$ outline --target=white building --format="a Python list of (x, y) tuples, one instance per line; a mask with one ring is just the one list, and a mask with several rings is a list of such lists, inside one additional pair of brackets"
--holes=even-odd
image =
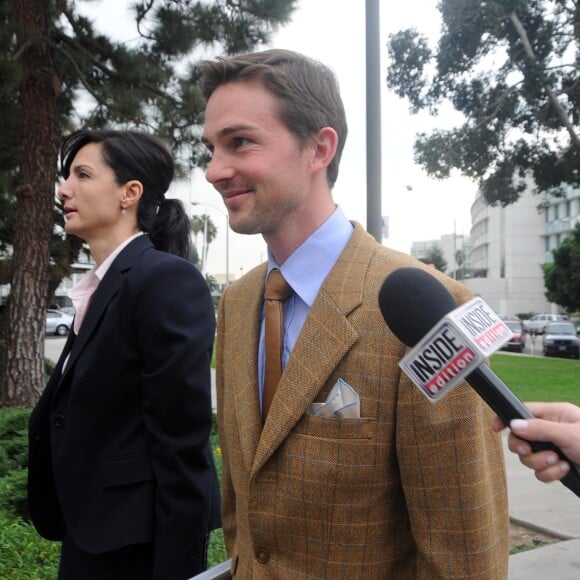
[(517, 202), (504, 208), (487, 206), (481, 197), (477, 197), (471, 208), (472, 222), (471, 236), (472, 248), (470, 259), (474, 277), (464, 282), (477, 294), (481, 295), (492, 308), (501, 315), (513, 316), (519, 313), (558, 313), (562, 309), (546, 300), (542, 264), (553, 261), (552, 251), (558, 247), (580, 219), (580, 191), (569, 189), (565, 198), (550, 198), (542, 203), (539, 196), (532, 195), (529, 191), (524, 192)]
[(472, 223), (471, 236), (472, 249), (470, 259), (474, 277), (464, 281), (476, 295), (480, 295), (494, 311), (501, 315), (511, 317), (521, 313), (557, 311), (557, 307), (549, 303), (545, 297), (542, 265), (545, 261), (544, 217), (537, 207), (541, 199), (526, 190), (517, 202), (506, 207), (491, 207), (486, 204), (481, 196), (477, 196), (471, 208)]
[(448, 263), (447, 274), (455, 277), (457, 266), (454, 257), (457, 249), (463, 249), (468, 258), (462, 268), (463, 282), (486, 301), (496, 313), (508, 317), (528, 313), (558, 313), (562, 309), (546, 300), (542, 264), (553, 261), (552, 253), (572, 231), (580, 218), (580, 191), (569, 188), (564, 198), (549, 198), (545, 201), (526, 190), (517, 202), (504, 208), (487, 206), (481, 196), (477, 196), (471, 208), (472, 226), (469, 237), (457, 236), (450, 234), (442, 236), (439, 240), (412, 243), (411, 255), (423, 258), (434, 244), (441, 248)]

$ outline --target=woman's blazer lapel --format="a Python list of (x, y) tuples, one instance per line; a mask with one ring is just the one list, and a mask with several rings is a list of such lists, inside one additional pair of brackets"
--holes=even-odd
[(77, 337), (73, 344), (69, 359), (62, 375), (61, 382), (73, 367), (78, 357), (94, 333), (109, 303), (119, 290), (124, 273), (132, 268), (137, 262), (141, 254), (147, 249), (153, 247), (152, 243), (147, 235), (141, 235), (124, 248), (113, 262), (95, 291)]

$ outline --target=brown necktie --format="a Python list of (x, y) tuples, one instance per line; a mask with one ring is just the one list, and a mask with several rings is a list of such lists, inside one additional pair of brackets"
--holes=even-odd
[(265, 302), (265, 372), (262, 419), (264, 423), (282, 373), (282, 350), (284, 325), (283, 320), (283, 301), (292, 294), (292, 290), (278, 269), (274, 269), (270, 273), (266, 281), (264, 298)]

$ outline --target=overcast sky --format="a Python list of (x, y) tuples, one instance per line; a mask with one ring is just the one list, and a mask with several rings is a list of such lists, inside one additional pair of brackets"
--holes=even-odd
[[(407, 0), (401, 3), (381, 0), (382, 150), (382, 214), (390, 217), (390, 236), (383, 244), (408, 253), (412, 241), (437, 239), (443, 234), (470, 234), (470, 207), (475, 197), (476, 187), (474, 183), (458, 176), (442, 181), (430, 179), (413, 161), (412, 147), (415, 135), (419, 131), (450, 127), (458, 119), (451, 113), (433, 119), (426, 114), (410, 116), (407, 103), (388, 91), (385, 80), (387, 63), (386, 45), (388, 34), (412, 26), (436, 40), (439, 29), (439, 14), (436, 8), (437, 0)], [(275, 35), (270, 46), (298, 50), (327, 64), (338, 76), (347, 115), (349, 133), (340, 168), (339, 177), (333, 191), (335, 200), (344, 210), (349, 218), (357, 221), (366, 227), (366, 181), (365, 26), (365, 0), (300, 0), (292, 21)], [(210, 247), (208, 258), (208, 272), (225, 273), (225, 215), (210, 205), (225, 211), (220, 197), (206, 181), (202, 173), (196, 171), (189, 184), (175, 184), (171, 193), (187, 202), (191, 201), (201, 202), (195, 213), (208, 213), (218, 228), (218, 237)], [(79, 4), (85, 12), (105, 23), (107, 33), (120, 37), (134, 32), (134, 27), (123, 11), (131, 2), (124, 0), (99, 0)], [(265, 259), (265, 245), (259, 236), (241, 236), (230, 231), (229, 240), (230, 271), (234, 278)]]

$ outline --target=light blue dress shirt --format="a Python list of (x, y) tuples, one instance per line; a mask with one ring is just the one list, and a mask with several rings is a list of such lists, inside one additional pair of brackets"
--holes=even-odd
[[(268, 251), (267, 274), (273, 269), (278, 268), (295, 293), (284, 302), (284, 329), (282, 367), (285, 367), (309, 312), (323, 282), (331, 270), (350, 239), (354, 229), (338, 205), (332, 216), (301, 245), (297, 248), (280, 267)], [(264, 310), (262, 312), (258, 359), (259, 392), (261, 408), (264, 381), (265, 363)]]

